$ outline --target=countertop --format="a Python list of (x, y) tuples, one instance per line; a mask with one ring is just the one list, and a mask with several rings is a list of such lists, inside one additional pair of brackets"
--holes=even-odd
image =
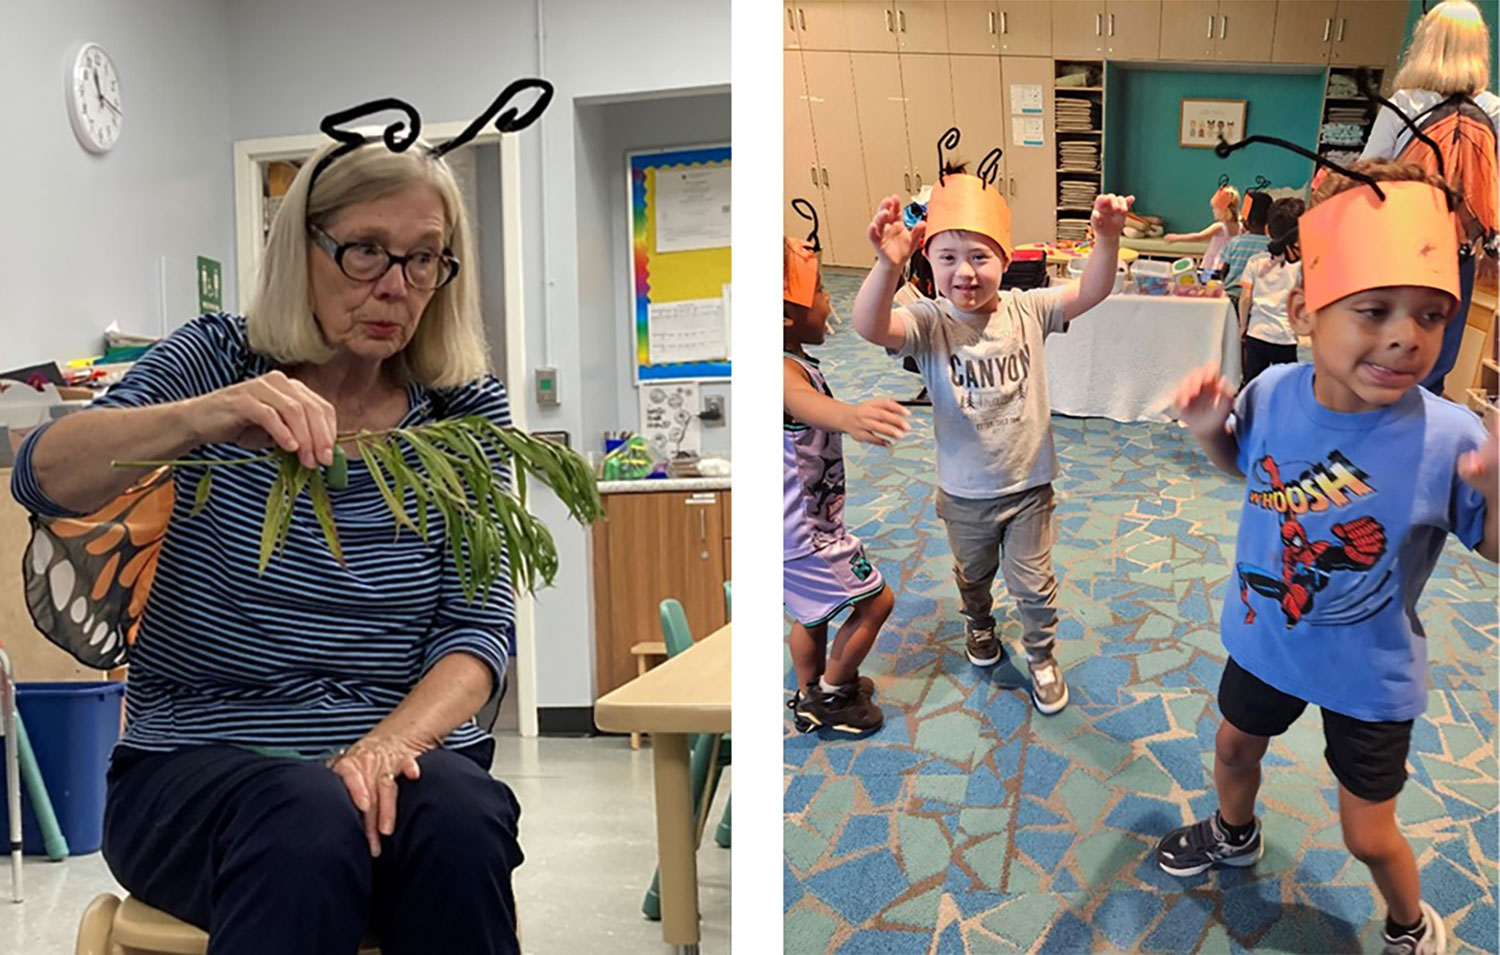
[(726, 476), (671, 479), (651, 479), (616, 481), (600, 481), (597, 486), (601, 494), (622, 493), (670, 492), (731, 490), (731, 477)]

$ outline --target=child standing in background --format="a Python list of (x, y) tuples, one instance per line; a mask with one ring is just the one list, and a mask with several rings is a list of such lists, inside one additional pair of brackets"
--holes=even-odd
[(1301, 277), (1295, 242), (1296, 222), (1306, 206), (1300, 198), (1281, 198), (1272, 203), (1268, 219), (1269, 249), (1250, 258), (1240, 279), (1241, 294), (1237, 303), (1240, 335), (1245, 345), (1242, 382), (1246, 385), (1265, 369), (1274, 364), (1291, 363), (1297, 361), (1297, 337), (1288, 318), (1288, 299)]
[(1200, 265), (1203, 274), (1208, 277), (1214, 277), (1224, 265), (1223, 253), (1230, 239), (1242, 232), (1238, 216), (1239, 193), (1225, 178), (1211, 198), (1211, 209), (1215, 220), (1211, 225), (1196, 233), (1186, 234), (1169, 233), (1163, 236), (1163, 241), (1169, 243), (1207, 241), (1208, 245)]
[[(894, 401), (881, 398), (853, 406), (834, 399), (817, 363), (803, 348), (824, 342), (831, 305), (819, 275), (815, 225), (812, 243), (784, 238), (784, 393), (784, 603), (793, 620), (789, 644), (799, 687), (789, 703), (799, 730), (821, 727), (852, 735), (872, 732), (883, 724), (881, 709), (872, 701), (873, 683), (857, 672), (893, 608), (895, 599), (877, 569), (866, 559), (860, 540), (848, 533), (842, 517), (845, 491), (841, 436), (844, 432), (858, 440), (884, 447), (908, 433), (907, 411)], [(828, 621), (847, 608), (851, 613), (829, 646)]]
[(1239, 295), (1239, 282), (1246, 264), (1253, 255), (1266, 250), (1269, 239), (1267, 232), (1268, 215), (1272, 204), (1272, 198), (1265, 192), (1254, 191), (1247, 193), (1248, 209), (1243, 222), (1246, 231), (1234, 236), (1226, 245), (1223, 257), (1227, 270), (1223, 280), (1225, 289), (1237, 307)]
[(1220, 687), (1214, 770), (1219, 807), (1213, 815), (1164, 835), (1155, 851), (1158, 865), (1169, 874), (1188, 877), (1216, 865), (1252, 866), (1263, 853), (1261, 824), (1254, 810), (1269, 739), (1285, 732), (1310, 703), (1322, 708), (1327, 763), (1338, 783), (1338, 806), (1344, 842), (1368, 868), (1388, 908), (1383, 931), (1384, 955), (1442, 955), (1447, 932), (1440, 915), (1422, 899), (1418, 866), (1396, 819), (1396, 797), (1404, 786), (1414, 720), (1425, 710), (1428, 691), (1427, 641), (1415, 609), (1449, 533), (1492, 562), (1500, 539), (1500, 451), (1473, 413), (1417, 387), (1438, 358), (1445, 326), (1458, 307), (1457, 242), (1444, 191), (1413, 164), (1362, 162), (1320, 184), (1299, 226), (1305, 269), (1288, 307), (1294, 325), (1312, 337), (1313, 363), (1270, 369), (1235, 396), (1214, 366), (1198, 370), (1179, 386), (1176, 401), (1182, 419), (1220, 470), (1248, 480), (1233, 572), (1224, 596), (1221, 632), (1229, 657)]
[[(1058, 618), (1051, 548), (1055, 536), (1053, 482), (1057, 474), (1042, 349), (1044, 339), (1105, 298), (1113, 288), (1121, 229), (1133, 198), (1098, 196), (1091, 217), (1096, 243), (1081, 281), (1063, 287), (999, 293), (999, 285), (1012, 251), (1009, 208), (993, 182), (949, 167), (933, 188), (925, 220), (907, 229), (897, 195), (882, 201), (868, 230), (878, 257), (855, 299), (854, 326), (861, 336), (899, 358), (915, 358), (932, 401), (939, 482), (937, 510), (947, 529), (966, 628), (966, 654), (975, 666), (993, 666), (1004, 654), (995, 633), (991, 587), (999, 569), (1018, 605), (1036, 709), (1048, 715), (1066, 707), (1069, 693), (1053, 651)], [(892, 309), (892, 299), (913, 250), (925, 248), (940, 298)], [(1000, 154), (997, 148), (979, 168), (994, 170)]]

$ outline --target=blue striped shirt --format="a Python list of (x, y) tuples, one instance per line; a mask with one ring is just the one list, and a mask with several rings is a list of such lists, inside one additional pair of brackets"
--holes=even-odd
[[(359, 739), (398, 704), (438, 659), (458, 651), (484, 660), (499, 687), (513, 635), (513, 601), (507, 571), (482, 603), (466, 603), (439, 518), (431, 522), (428, 545), (408, 531), (396, 536), (393, 518), (372, 476), (356, 455), (350, 460), (348, 489), (330, 493), (346, 565), (334, 560), (305, 493), (296, 504), (285, 552), (273, 557), (263, 576), (257, 573), (260, 531), (275, 467), (268, 463), (215, 468), (209, 504), (190, 519), (195, 489), (207, 466), (175, 467), (176, 501), (138, 639), (131, 651), (123, 744), (149, 751), (212, 743), (290, 749), (309, 757)], [(249, 349), (244, 318), (209, 313), (182, 327), (145, 355), (94, 407), (141, 407), (192, 398), (271, 371), (276, 365)], [(508, 426), (507, 395), (501, 382), (488, 375), (460, 388), (443, 391), (408, 385), (410, 404), (402, 428), (465, 415), (481, 415)], [(43, 516), (72, 516), (40, 491), (31, 456), (40, 429), (29, 436), (17, 455), (11, 490), (20, 504)], [(259, 454), (226, 444), (195, 447), (185, 458), (245, 458)], [(488, 738), (471, 719), (448, 736), (445, 747), (462, 747)], [(415, 498), (407, 491), (406, 510), (415, 516)]]
[(1246, 264), (1253, 255), (1266, 251), (1269, 239), (1267, 235), (1245, 232), (1231, 238), (1226, 247), (1223, 258), (1229, 267), (1223, 283), (1227, 289), (1236, 288)]

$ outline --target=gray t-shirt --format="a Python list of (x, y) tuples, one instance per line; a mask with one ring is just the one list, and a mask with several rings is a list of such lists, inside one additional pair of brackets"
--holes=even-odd
[(1002, 292), (995, 312), (975, 314), (958, 311), (946, 299), (918, 301), (906, 306), (906, 340), (896, 357), (911, 357), (917, 362), (933, 404), (939, 484), (951, 496), (984, 500), (1050, 483), (1059, 472), (1050, 423), (1050, 410), (1042, 345), (1046, 334), (1067, 331), (1061, 288)]

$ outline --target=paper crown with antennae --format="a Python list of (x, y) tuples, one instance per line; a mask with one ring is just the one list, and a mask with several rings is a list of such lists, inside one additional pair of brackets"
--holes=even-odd
[(806, 240), (786, 239), (787, 262), (784, 271), (784, 301), (804, 307), (811, 307), (816, 294), (819, 267), (817, 255), (822, 250), (818, 236), (819, 222), (815, 208), (808, 200), (801, 198), (792, 199), (791, 206), (798, 214), (812, 222), (812, 229)]
[[(319, 176), (337, 159), (372, 141), (370, 137), (341, 126), (384, 111), (395, 110), (405, 113), (406, 121), (398, 120), (387, 125), (379, 137), (391, 152), (403, 153), (418, 141), (421, 130), (421, 118), (414, 107), (400, 99), (389, 97), (370, 101), (324, 116), (319, 129), (341, 144), (319, 160), (309, 179), (309, 195)], [(554, 94), (553, 83), (541, 78), (522, 78), (510, 82), (483, 113), (453, 139), (427, 149), (427, 156), (439, 158), (471, 141), (492, 121), (499, 132), (518, 132), (533, 124), (549, 106)], [(531, 89), (539, 91), (538, 99), (524, 112), (509, 103), (515, 97)]]
[(1221, 174), (1218, 181), (1215, 192), (1211, 198), (1211, 206), (1216, 214), (1222, 216), (1227, 209), (1231, 208), (1239, 196), (1238, 190), (1232, 185), (1228, 174)]
[(944, 148), (955, 149), (960, 141), (960, 131), (952, 126), (939, 139), (937, 145), (939, 173), (938, 180), (932, 189), (926, 212), (927, 227), (924, 250), (940, 232), (959, 230), (974, 232), (988, 237), (997, 243), (1008, 258), (1012, 254), (1011, 213), (996, 183), (1002, 150), (998, 147), (991, 150), (977, 166), (977, 175), (944, 172)]
[(1374, 288), (1410, 285), (1437, 289), (1459, 300), (1458, 247), (1452, 219), (1452, 197), (1446, 190), (1421, 181), (1377, 181), (1365, 173), (1346, 168), (1300, 146), (1275, 137), (1253, 135), (1232, 144), (1222, 141), (1214, 148), (1221, 159), (1256, 142), (1274, 145), (1311, 159), (1316, 164), (1362, 183), (1366, 187), (1346, 189), (1313, 207), (1298, 218), (1296, 241), (1300, 248), (1306, 307), (1313, 312), (1349, 295)]

